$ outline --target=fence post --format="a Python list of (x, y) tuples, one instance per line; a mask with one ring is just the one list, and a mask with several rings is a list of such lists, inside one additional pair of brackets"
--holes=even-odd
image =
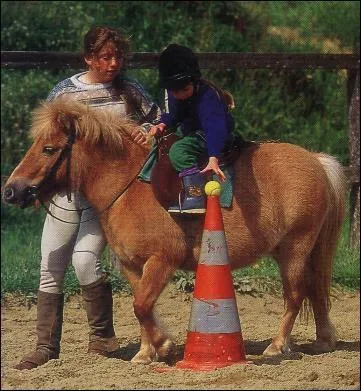
[(350, 171), (350, 232), (349, 245), (353, 248), (360, 248), (360, 85), (359, 70), (348, 70), (348, 81), (347, 85), (348, 89), (348, 106), (349, 134)]

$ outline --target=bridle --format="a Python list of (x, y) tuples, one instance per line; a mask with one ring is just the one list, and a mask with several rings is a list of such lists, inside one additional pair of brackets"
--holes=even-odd
[(28, 190), (28, 197), (34, 199), (38, 199), (41, 203), (40, 195), (40, 191), (43, 186), (51, 179), (55, 176), (58, 170), (65, 159), (67, 159), (66, 175), (67, 177), (67, 194), (68, 202), (71, 203), (70, 177), (71, 161), (71, 154), (73, 145), (76, 137), (74, 128), (71, 128), (68, 137), (67, 141), (65, 145), (61, 150), (61, 152), (58, 157), (54, 164), (41, 181), (36, 185), (31, 186)]
[[(67, 141), (54, 164), (40, 182), (36, 185), (31, 186), (28, 190), (28, 194), (27, 195), (29, 200), (33, 200), (38, 199), (45, 211), (50, 215), (57, 220), (71, 224), (78, 224), (90, 221), (96, 219), (101, 214), (110, 209), (117, 199), (127, 191), (137, 178), (147, 161), (142, 166), (139, 171), (116, 197), (100, 212), (95, 216), (88, 219), (75, 222), (68, 221), (61, 219), (53, 214), (40, 197), (40, 193), (41, 189), (49, 180), (53, 179), (64, 160), (67, 159), (66, 173), (67, 189), (66, 188), (68, 202), (71, 202), (71, 185), (70, 177), (72, 150), (76, 137), (75, 129), (72, 127), (68, 127), (69, 133)], [(69, 211), (76, 211), (80, 212), (92, 208), (90, 207), (79, 209), (68, 209), (60, 206), (51, 201), (52, 204), (61, 209)]]

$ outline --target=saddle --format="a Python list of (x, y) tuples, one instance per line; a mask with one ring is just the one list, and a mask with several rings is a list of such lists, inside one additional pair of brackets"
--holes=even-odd
[[(153, 192), (159, 203), (167, 210), (170, 206), (178, 203), (179, 195), (183, 187), (183, 183), (174, 169), (171, 163), (168, 155), (170, 149), (174, 142), (180, 139), (180, 137), (174, 133), (170, 133), (157, 139), (157, 152), (156, 161), (150, 175), (150, 180)], [(223, 155), (219, 160), (219, 165), (225, 167), (233, 165), (240, 155), (242, 150), (250, 143), (241, 138), (240, 136), (235, 136), (234, 140), (231, 145), (226, 146)], [(200, 157), (199, 166), (201, 170), (205, 167), (208, 161), (208, 156)]]

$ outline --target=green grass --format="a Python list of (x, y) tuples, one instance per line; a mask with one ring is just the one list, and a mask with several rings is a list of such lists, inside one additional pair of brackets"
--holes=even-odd
[[(44, 211), (22, 210), (2, 205), (1, 285), (2, 296), (6, 293), (18, 293), (30, 296), (35, 295), (38, 288), (40, 273), (40, 248), (42, 227), (45, 215)], [(261, 258), (256, 265), (246, 267), (233, 272), (235, 289), (240, 293), (254, 294), (265, 291), (272, 292), (280, 291), (280, 277), (277, 264), (270, 259)], [(349, 222), (346, 218), (343, 228), (336, 254), (333, 272), (333, 285), (349, 290), (358, 290), (360, 281), (360, 258), (359, 251), (348, 246), (348, 236)], [(110, 250), (106, 249), (103, 255), (103, 262), (105, 270), (109, 272), (113, 290), (129, 293), (130, 288), (125, 278), (112, 266)], [(194, 273), (189, 273), (182, 271), (177, 271), (173, 279), (178, 289), (189, 292), (193, 290), (194, 284)], [(67, 296), (80, 292), (80, 287), (71, 265), (67, 271), (64, 284), (64, 291)]]
[(347, 218), (344, 223), (342, 232), (339, 239), (334, 262), (333, 273), (333, 281), (334, 285), (338, 285), (350, 289), (360, 289), (360, 256), (359, 249), (354, 249), (350, 248), (349, 243), (349, 221)]
[(36, 291), (39, 280), (40, 272), (40, 237), (42, 228), (43, 214), (40, 212), (29, 210), (19, 211), (14, 208), (2, 206), (1, 212), (1, 292), (16, 292), (28, 294)]
[[(22, 210), (7, 206), (2, 206), (1, 241), (1, 292), (2, 296), (6, 293), (18, 293), (32, 296), (36, 294), (38, 288), (40, 276), (41, 246), (41, 237), (43, 224), (45, 217), (45, 212), (42, 210), (34, 210), (30, 209)], [(113, 288), (119, 291), (129, 292), (129, 287), (127, 281), (111, 266), (109, 250), (105, 249), (103, 256), (104, 269), (109, 272)], [(80, 292), (80, 286), (72, 266), (70, 266), (66, 273), (64, 283), (64, 294), (71, 295)]]

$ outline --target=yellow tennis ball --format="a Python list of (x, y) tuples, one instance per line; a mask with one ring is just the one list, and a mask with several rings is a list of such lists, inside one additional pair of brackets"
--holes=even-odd
[(219, 182), (215, 181), (210, 181), (206, 183), (205, 188), (205, 192), (207, 196), (219, 196), (221, 191), (221, 186)]

